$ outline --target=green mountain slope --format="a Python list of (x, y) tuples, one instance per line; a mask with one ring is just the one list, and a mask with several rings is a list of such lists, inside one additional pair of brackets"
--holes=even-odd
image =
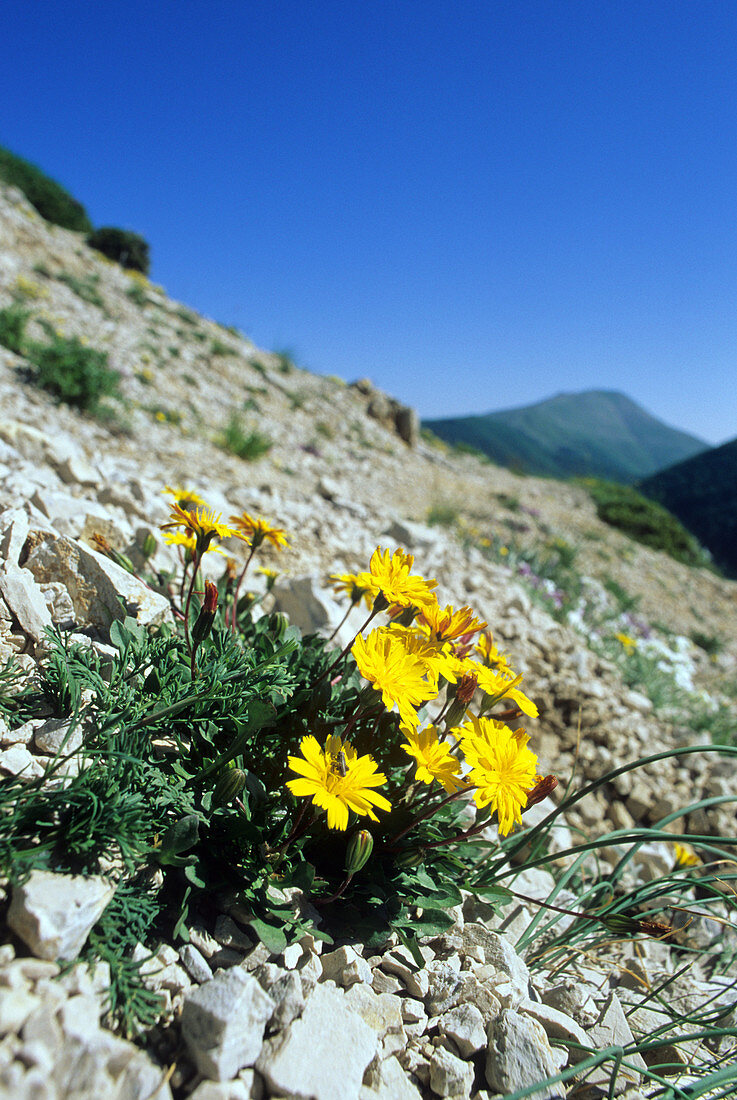
[(737, 578), (737, 438), (662, 471), (642, 481), (638, 486), (643, 493), (665, 506), (708, 548), (717, 564), (729, 575)]
[(692, 435), (670, 427), (649, 414), (627, 396), (614, 391), (594, 390), (576, 394), (560, 394), (534, 405), (475, 416), (424, 421), (424, 426), (449, 443), (475, 446), (498, 464), (529, 473), (560, 477), (591, 476), (629, 483), (706, 450), (709, 445)]

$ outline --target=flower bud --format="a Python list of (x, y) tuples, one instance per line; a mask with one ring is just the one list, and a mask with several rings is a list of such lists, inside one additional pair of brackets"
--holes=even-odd
[(424, 862), (425, 856), (425, 851), (421, 848), (407, 848), (402, 851), (396, 856), (395, 861), (396, 866), (401, 869), (410, 869), (420, 865)]
[(215, 807), (227, 805), (240, 795), (245, 786), (246, 776), (242, 770), (234, 766), (230, 766), (221, 771), (218, 777), (213, 791), (212, 806)]
[(218, 591), (216, 585), (210, 581), (206, 581), (203, 605), (192, 629), (192, 640), (195, 645), (199, 645), (210, 634), (216, 613), (218, 600)]
[(345, 867), (349, 875), (353, 875), (363, 868), (371, 855), (373, 848), (373, 838), (368, 830), (362, 829), (353, 835), (348, 845)]
[(544, 800), (558, 785), (557, 777), (553, 775), (548, 775), (540, 779), (535, 786), (527, 794), (527, 800), (524, 807), (522, 807), (522, 812)]
[(144, 538), (142, 546), (142, 553), (145, 560), (147, 560), (155, 553), (157, 546), (157, 542), (153, 534), (149, 531)]

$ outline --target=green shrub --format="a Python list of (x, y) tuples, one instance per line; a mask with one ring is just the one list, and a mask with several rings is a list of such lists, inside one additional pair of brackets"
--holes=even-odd
[(242, 459), (250, 461), (256, 460), (269, 451), (274, 443), (270, 438), (256, 429), (246, 430), (237, 414), (233, 412), (226, 427), (218, 436), (216, 440), (218, 446)]
[(114, 227), (101, 227), (88, 235), (87, 241), (88, 245), (127, 269), (140, 272), (146, 276), (149, 272), (150, 264), (149, 246), (145, 239), (134, 232)]
[(52, 223), (71, 230), (87, 233), (92, 230), (92, 225), (83, 206), (76, 200), (58, 183), (46, 175), (35, 165), (22, 159), (3, 147), (0, 147), (0, 178), (8, 184), (18, 187), (41, 216)]
[(25, 326), (30, 315), (29, 311), (16, 304), (10, 306), (0, 310), (0, 344), (16, 354), (23, 354), (23, 346)]
[(119, 395), (119, 373), (108, 366), (107, 353), (84, 345), (77, 337), (67, 338), (52, 332), (50, 344), (33, 343), (26, 348), (26, 356), (33, 365), (35, 382), (42, 388), (51, 393), (67, 404), (88, 411), (95, 412), (102, 397)]
[(598, 518), (636, 541), (653, 549), (663, 551), (676, 560), (688, 565), (706, 565), (708, 560), (705, 553), (696, 541), (675, 517), (662, 506), (648, 499), (632, 487), (587, 477), (581, 482), (588, 490), (596, 506)]

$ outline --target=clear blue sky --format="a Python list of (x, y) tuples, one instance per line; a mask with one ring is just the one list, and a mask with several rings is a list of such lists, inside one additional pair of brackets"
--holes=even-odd
[(731, 0), (246, 0), (3, 0), (0, 57), (0, 142), (46, 169), (85, 204), (94, 223), (131, 227), (151, 241), (154, 278), (176, 297), (222, 322), (239, 326), (262, 347), (290, 348), (301, 366), (351, 379), (364, 375), (430, 417), (524, 405), (558, 392), (594, 388), (620, 389), (667, 422), (718, 443), (737, 434), (737, 6)]

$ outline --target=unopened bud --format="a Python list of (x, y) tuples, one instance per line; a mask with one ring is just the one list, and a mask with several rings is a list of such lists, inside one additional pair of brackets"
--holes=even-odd
[(362, 829), (353, 835), (348, 845), (346, 856), (345, 868), (349, 875), (353, 875), (363, 868), (370, 857), (373, 849), (373, 838), (368, 830)]
[(401, 869), (410, 869), (423, 863), (425, 858), (425, 851), (421, 848), (408, 848), (400, 852), (395, 859), (396, 866)]
[(246, 775), (242, 770), (234, 766), (230, 766), (223, 770), (218, 777), (213, 791), (212, 802), (213, 807), (223, 806), (232, 802), (243, 791), (246, 781)]
[(478, 678), (473, 674), (469, 674), (459, 679), (456, 686), (455, 696), (448, 710), (445, 720), (446, 725), (449, 729), (458, 725), (464, 717), (478, 685)]
[(206, 581), (203, 605), (192, 629), (192, 640), (195, 645), (199, 645), (210, 634), (217, 609), (218, 597), (218, 591), (216, 585), (210, 581)]
[(552, 774), (541, 778), (533, 789), (527, 793), (527, 800), (522, 812), (544, 800), (558, 785), (558, 778)]
[(144, 538), (142, 546), (142, 554), (145, 560), (147, 560), (155, 553), (157, 546), (156, 540), (153, 534), (149, 531)]

